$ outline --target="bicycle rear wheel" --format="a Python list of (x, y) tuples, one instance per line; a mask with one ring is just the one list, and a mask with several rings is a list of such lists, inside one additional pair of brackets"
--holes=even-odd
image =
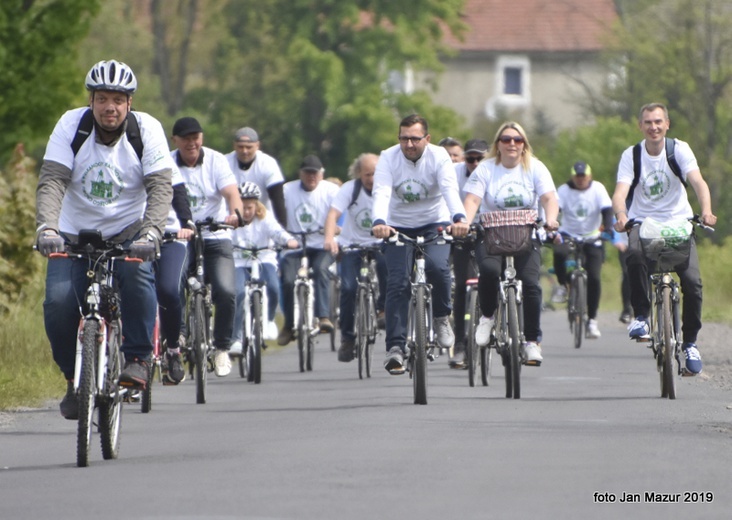
[(247, 360), (248, 376), (253, 383), (261, 384), (261, 359), (263, 335), (262, 310), (261, 293), (255, 291), (252, 295), (251, 309), (252, 329), (251, 341), (247, 341), (248, 345), (247, 350)]
[(121, 342), (121, 323), (113, 322), (108, 329), (107, 346), (108, 350), (107, 371), (104, 389), (104, 396), (99, 407), (99, 426), (101, 441), (102, 453), (104, 460), (116, 459), (119, 454), (122, 407), (122, 399), (118, 382), (121, 371), (121, 355), (119, 349)]
[(296, 323), (297, 331), (298, 350), (299, 358), (299, 368), (300, 372), (304, 372), (306, 367), (306, 351), (308, 348), (307, 344), (310, 336), (309, 332), (310, 324), (307, 323), (309, 319), (307, 315), (307, 287), (304, 285), (299, 285), (296, 290), (296, 303), (299, 307), (299, 313), (298, 323)]
[(480, 355), (481, 347), (478, 346), (475, 339), (475, 333), (481, 314), (478, 301), (477, 287), (469, 287), (467, 291), (467, 295), (466, 320), (465, 325), (466, 329), (465, 358), (467, 363), (468, 373), (468, 381), (470, 388), (475, 386), (476, 375), (480, 361)]
[(586, 291), (585, 278), (579, 273), (573, 278), (572, 285), (572, 294), (573, 302), (572, 304), (574, 312), (573, 318), (574, 348), (580, 348), (584, 334), (586, 307)]
[(93, 318), (84, 322), (82, 337), (82, 348), (81, 367), (78, 394), (79, 415), (77, 429), (77, 467), (85, 467), (89, 465), (89, 460), (95, 402), (96, 386), (96, 352), (98, 337), (101, 332), (101, 324)]
[(368, 299), (365, 291), (360, 285), (357, 290), (355, 321), (356, 328), (355, 333), (355, 338), (358, 361), (358, 378), (362, 380), (366, 371), (368, 342), (368, 324), (366, 315), (368, 311)]
[(515, 400), (520, 398), (520, 383), (521, 361), (520, 355), (521, 341), (519, 323), (518, 308), (516, 298), (516, 288), (511, 286), (507, 288), (507, 316), (510, 346), (510, 351), (509, 355), (512, 390), (512, 396)]
[(333, 330), (329, 333), (330, 339), (331, 351), (336, 352), (336, 334), (338, 329), (339, 317), (340, 293), (340, 283), (335, 277), (330, 280), (329, 317), (333, 325)]
[(371, 372), (373, 352), (377, 330), (376, 299), (376, 295), (373, 291), (369, 291), (367, 301), (368, 303), (366, 321), (366, 327), (367, 335), (364, 354), (365, 362), (366, 375), (369, 379), (371, 376)]
[(413, 348), (414, 350), (413, 374), (412, 374), (414, 397), (414, 404), (427, 404), (427, 377), (426, 360), (427, 334), (426, 293), (424, 286), (419, 286), (416, 290), (414, 301), (414, 322), (415, 340)]
[(676, 399), (675, 387), (674, 368), (674, 362), (676, 342), (673, 332), (673, 324), (671, 306), (671, 288), (667, 286), (662, 288), (661, 305), (661, 311), (662, 321), (660, 325), (662, 332), (663, 344), (663, 348), (659, 350), (659, 355), (662, 355), (661, 372), (661, 395), (670, 399)]
[(193, 296), (192, 313), (193, 318), (191, 324), (192, 328), (191, 333), (193, 340), (193, 346), (195, 365), (196, 395), (196, 404), (206, 404), (206, 390), (208, 366), (208, 347), (206, 337), (206, 323), (204, 303), (202, 294), (198, 293)]

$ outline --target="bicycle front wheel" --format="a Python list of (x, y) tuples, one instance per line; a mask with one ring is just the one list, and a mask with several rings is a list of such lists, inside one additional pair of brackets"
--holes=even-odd
[(584, 333), (586, 306), (586, 291), (585, 278), (579, 274), (573, 278), (572, 285), (572, 304), (574, 312), (573, 319), (574, 347), (580, 349)]
[(330, 287), (329, 310), (329, 318), (333, 324), (333, 328), (329, 334), (330, 338), (331, 351), (336, 352), (336, 334), (338, 329), (339, 317), (340, 293), (340, 284), (336, 279), (332, 279), (329, 286)]
[(467, 363), (468, 373), (468, 382), (470, 387), (474, 387), (480, 358), (479, 353), (481, 349), (477, 344), (475, 338), (476, 329), (481, 315), (478, 302), (478, 295), (476, 287), (470, 287), (467, 292), (468, 295), (466, 320), (465, 324), (467, 335), (465, 346), (465, 358)]
[(82, 334), (82, 352), (80, 377), (78, 391), (78, 399), (79, 415), (77, 429), (77, 467), (85, 467), (89, 465), (89, 460), (95, 402), (96, 386), (96, 358), (98, 337), (101, 332), (101, 324), (93, 319), (85, 321)]
[(206, 321), (203, 295), (197, 292), (194, 296), (191, 312), (193, 316), (191, 333), (193, 340), (195, 367), (196, 393), (196, 404), (206, 404), (206, 389), (208, 366), (208, 347), (206, 337)]
[(663, 356), (661, 367), (661, 395), (670, 399), (676, 399), (675, 389), (674, 366), (676, 339), (673, 333), (673, 329), (671, 293), (671, 288), (667, 286), (662, 289), (661, 303), (662, 319), (660, 326), (662, 331), (663, 347), (658, 354)]
[(521, 361), (520, 353), (521, 341), (519, 323), (518, 308), (516, 298), (516, 287), (507, 287), (507, 316), (510, 346), (510, 351), (509, 355), (512, 389), (512, 396), (515, 400), (520, 398), (520, 383)]
[(357, 291), (355, 321), (356, 328), (355, 333), (356, 346), (358, 361), (358, 373), (359, 379), (363, 379), (364, 375), (366, 371), (368, 342), (368, 324), (367, 320), (368, 304), (368, 300), (366, 292), (360, 285)]
[(255, 291), (252, 295), (251, 311), (252, 329), (251, 341), (248, 341), (247, 354), (247, 361), (248, 379), (256, 384), (261, 384), (261, 361), (263, 334), (262, 311), (261, 293)]
[(413, 372), (412, 376), (414, 396), (414, 404), (427, 404), (427, 378), (426, 359), (427, 337), (427, 324), (428, 318), (426, 308), (426, 292), (424, 286), (419, 286), (416, 290), (413, 303), (414, 307), (414, 342), (413, 351), (414, 359), (412, 368)]
[(103, 458), (107, 460), (117, 458), (119, 453), (122, 407), (122, 399), (118, 383), (121, 372), (121, 355), (119, 349), (121, 342), (121, 323), (114, 322), (108, 327), (107, 348), (107, 372), (104, 387), (104, 396), (99, 407), (99, 426)]
[(298, 352), (299, 358), (299, 368), (300, 372), (304, 372), (306, 367), (306, 351), (308, 348), (307, 344), (310, 336), (309, 332), (310, 324), (308, 324), (309, 318), (307, 315), (307, 288), (304, 284), (297, 286), (296, 292), (296, 303), (299, 307), (299, 320), (296, 324), (297, 330)]

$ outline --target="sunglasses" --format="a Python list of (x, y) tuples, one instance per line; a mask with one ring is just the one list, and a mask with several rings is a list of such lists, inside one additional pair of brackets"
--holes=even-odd
[(522, 136), (512, 136), (504, 135), (500, 137), (499, 137), (498, 141), (502, 143), (507, 144), (511, 143), (512, 141), (517, 144), (522, 144), (526, 141), (525, 140)]
[(399, 136), (398, 138), (399, 142), (405, 144), (409, 142), (410, 142), (415, 145), (426, 137), (426, 135), (424, 136), (419, 137), (415, 137)]
[(476, 163), (479, 162), (484, 159), (484, 156), (466, 156), (465, 159), (465, 161), (472, 164), (472, 163)]

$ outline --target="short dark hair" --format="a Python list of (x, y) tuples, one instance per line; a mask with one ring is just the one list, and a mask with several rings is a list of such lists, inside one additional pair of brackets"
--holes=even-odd
[(416, 124), (421, 124), (423, 128), (425, 136), (429, 133), (428, 124), (426, 120), (422, 117), (417, 114), (412, 114), (403, 118), (400, 123), (399, 128), (406, 127), (410, 127)]

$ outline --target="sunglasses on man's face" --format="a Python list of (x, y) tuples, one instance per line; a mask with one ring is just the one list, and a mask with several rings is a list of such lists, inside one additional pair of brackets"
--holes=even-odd
[(513, 136), (503, 135), (498, 139), (501, 143), (506, 144), (508, 144), (512, 142), (512, 141), (517, 144), (523, 144), (525, 141), (523, 137), (519, 135), (520, 136)]
[(480, 155), (482, 156), (467, 156), (465, 157), (465, 161), (472, 164), (472, 163), (481, 162), (479, 161), (483, 160), (484, 156)]

